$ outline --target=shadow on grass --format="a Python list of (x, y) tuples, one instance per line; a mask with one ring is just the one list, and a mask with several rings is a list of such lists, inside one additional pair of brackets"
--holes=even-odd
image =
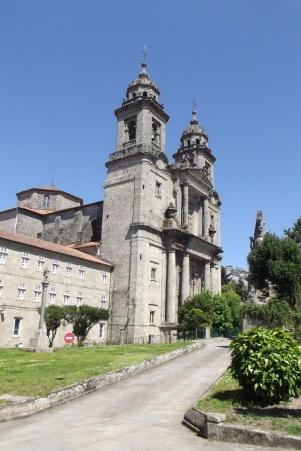
[(249, 402), (246, 398), (242, 389), (238, 388), (239, 389), (225, 390), (219, 391), (213, 394), (212, 395), (212, 399), (213, 398), (220, 401), (224, 401), (228, 402), (231, 401), (232, 405), (239, 405), (248, 406)]
[(240, 389), (235, 389), (215, 392), (211, 397), (222, 402), (227, 402), (232, 404), (232, 406), (236, 413), (245, 416), (250, 415), (255, 415), (261, 417), (286, 418), (296, 418), (301, 416), (301, 409), (295, 408), (290, 408), (283, 406), (277, 406), (273, 407), (269, 406), (265, 407), (261, 407), (257, 405), (244, 393), (243, 389), (239, 388)]

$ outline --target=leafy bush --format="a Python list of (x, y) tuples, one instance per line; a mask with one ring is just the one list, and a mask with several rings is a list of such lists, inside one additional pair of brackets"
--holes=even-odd
[(301, 390), (301, 351), (295, 339), (287, 332), (279, 328), (272, 329), (254, 328), (246, 332), (239, 334), (230, 345), (232, 362), (231, 365), (231, 370), (233, 377), (237, 380), (248, 396), (251, 401), (255, 401), (262, 405), (271, 405), (294, 398), (299, 397)]
[(244, 313), (247, 318), (265, 321), (270, 327), (274, 327), (283, 326), (289, 327), (293, 325), (294, 321), (294, 311), (290, 307), (288, 303), (284, 299), (272, 298), (266, 304), (246, 303), (244, 307)]

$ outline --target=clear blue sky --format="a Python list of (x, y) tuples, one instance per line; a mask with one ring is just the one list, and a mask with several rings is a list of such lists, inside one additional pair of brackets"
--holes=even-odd
[(197, 102), (199, 119), (209, 135), (209, 143), (216, 157), (216, 185), (222, 199), (222, 243), (224, 250), (224, 264), (245, 266), (250, 236), (253, 232), (257, 208), (263, 209), (268, 230), (280, 234), (300, 216), (301, 130), (301, 2), (297, 0), (163, 0), (150, 2), (118, 0), (105, 1), (95, 0), (0, 0), (0, 92), (1, 210), (15, 205), (15, 192), (34, 186), (49, 185), (53, 176), (56, 185), (84, 198), (86, 202), (102, 199), (102, 187), (105, 176), (105, 162), (109, 153), (115, 149), (116, 125), (113, 110), (120, 105), (128, 83), (137, 76), (144, 44), (148, 47), (149, 73), (161, 89), (161, 99), (170, 117), (167, 132), (167, 151), (169, 158), (178, 147), (180, 135), (190, 119), (192, 100)]

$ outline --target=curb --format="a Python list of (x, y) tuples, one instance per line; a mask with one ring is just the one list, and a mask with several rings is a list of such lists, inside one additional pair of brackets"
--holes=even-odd
[(251, 427), (242, 425), (227, 424), (223, 424), (226, 418), (224, 414), (204, 412), (195, 407), (191, 407), (185, 414), (184, 417), (183, 424), (199, 434), (202, 437), (213, 440), (227, 442), (232, 442), (263, 446), (275, 447), (285, 449), (296, 449), (301, 450), (301, 437), (280, 434)]
[(147, 370), (158, 366), (170, 360), (174, 359), (183, 355), (202, 348), (206, 345), (200, 341), (184, 347), (149, 359), (133, 365), (130, 365), (122, 369), (106, 373), (63, 388), (50, 393), (48, 396), (35, 398), (31, 400), (12, 405), (7, 405), (0, 408), (0, 422), (3, 422), (30, 416), (54, 406), (90, 393), (99, 389), (104, 386), (143, 372)]

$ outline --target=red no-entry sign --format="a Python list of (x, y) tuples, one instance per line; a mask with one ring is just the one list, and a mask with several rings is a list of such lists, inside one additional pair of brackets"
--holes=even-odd
[(71, 332), (67, 332), (64, 336), (64, 340), (66, 344), (72, 344), (75, 338), (75, 335)]

